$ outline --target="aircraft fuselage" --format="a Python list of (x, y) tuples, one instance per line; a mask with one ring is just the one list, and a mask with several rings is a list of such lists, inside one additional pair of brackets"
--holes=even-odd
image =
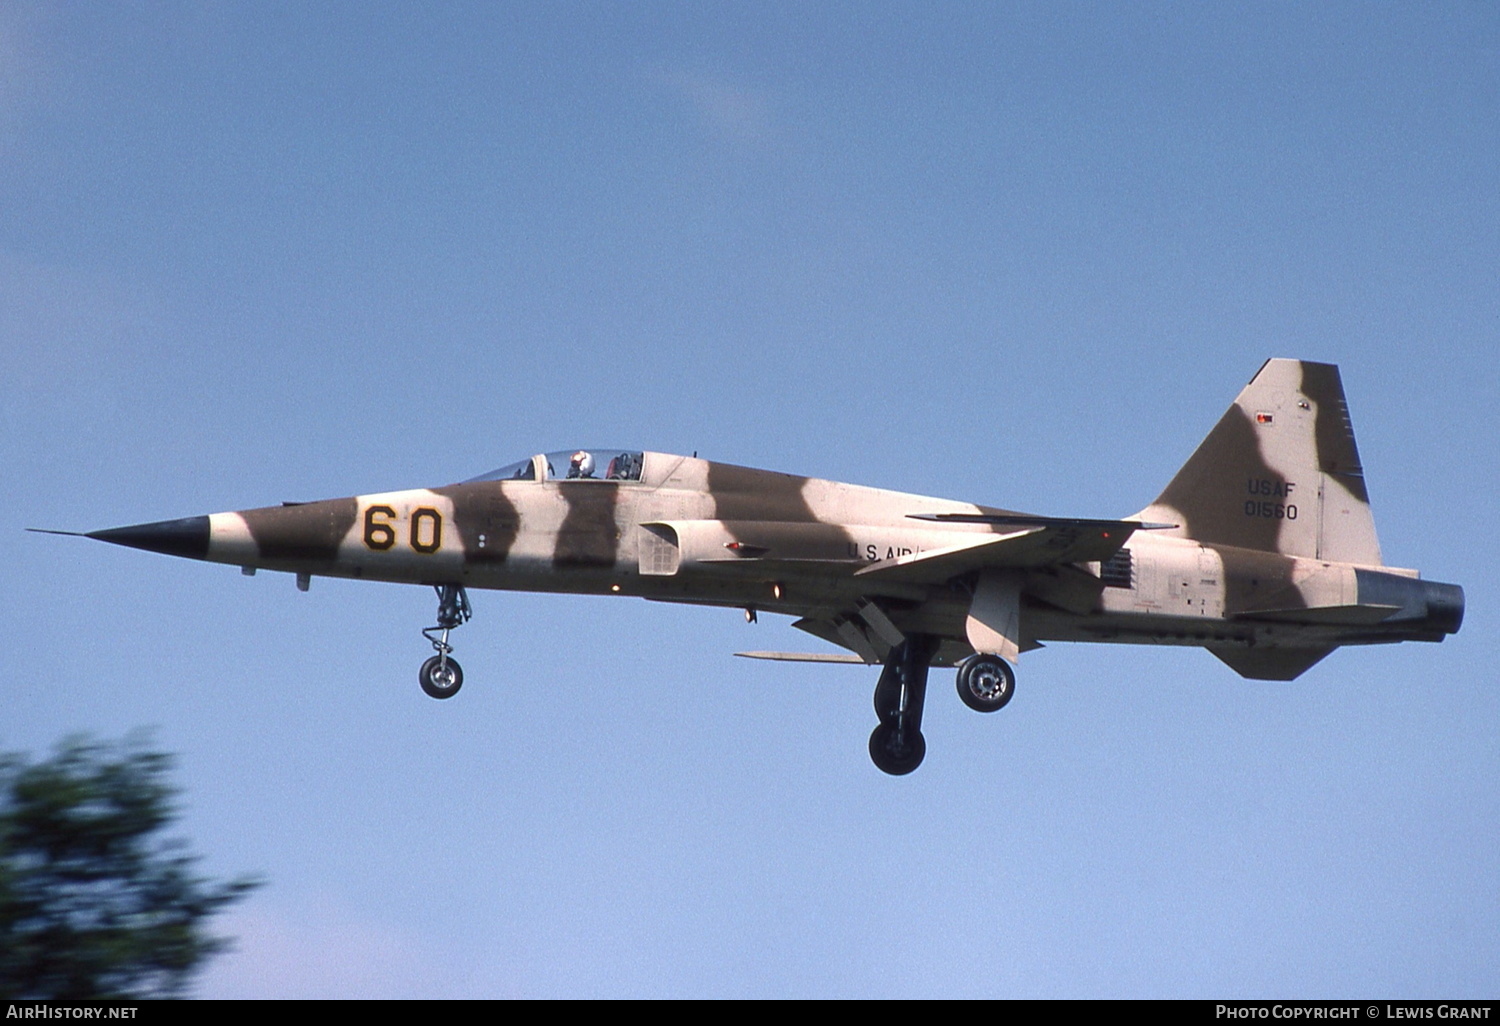
[(539, 454), (465, 483), (217, 514), (94, 532), (100, 540), (242, 567), (295, 573), (303, 587), (316, 575), (432, 585), (439, 593), (438, 625), (425, 632), (438, 654), (421, 668), (422, 688), (435, 697), (450, 697), (463, 682), (447, 636), (470, 615), (467, 588), (609, 595), (742, 608), (752, 621), (762, 612), (793, 616), (797, 627), (846, 651), (842, 653), (740, 652), (766, 659), (882, 664), (870, 754), (887, 773), (907, 773), (922, 760), (921, 713), (928, 667), (957, 664), (959, 697), (974, 709), (991, 713), (1010, 701), (1018, 655), (1051, 640), (1203, 646), (1244, 677), (1290, 681), (1341, 645), (1441, 639), (1461, 626), (1465, 598), (1460, 586), (1420, 580), (1417, 571), (1384, 566), (1337, 367), (1303, 361), (1268, 361), (1153, 504), (1124, 520), (1055, 518), (653, 452), (594, 448)]
[[(879, 599), (897, 628), (945, 638), (939, 665), (962, 659), (971, 590), (962, 578), (934, 581), (878, 571), (978, 536), (1004, 535), (1008, 528), (986, 524), (922, 522), (911, 513), (1022, 515), (1001, 509), (647, 452), (640, 480), (481, 481), (218, 514), (177, 522), (201, 544), (139, 545), (247, 568), (323, 576), (488, 589), (627, 596), (736, 607), (830, 623), (861, 599)], [(1306, 647), (1408, 640), (1437, 640), (1458, 628), (1463, 598), (1457, 587), (1418, 581), (1416, 571), (1325, 561), (1139, 532), (1110, 559), (1023, 567), (1022, 651), (1046, 641), (1109, 641), (1201, 646)], [(1383, 599), (1360, 614), (1361, 596)], [(121, 542), (126, 528), (97, 536)]]

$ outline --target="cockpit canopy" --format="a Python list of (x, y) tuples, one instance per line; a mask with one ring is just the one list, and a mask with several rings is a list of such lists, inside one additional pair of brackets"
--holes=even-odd
[(466, 482), (559, 480), (564, 481), (640, 481), (644, 461), (642, 452), (615, 448), (581, 448), (544, 453), (512, 463), (473, 478)]

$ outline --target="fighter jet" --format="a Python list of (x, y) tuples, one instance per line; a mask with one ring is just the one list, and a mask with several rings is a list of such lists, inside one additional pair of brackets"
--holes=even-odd
[(958, 696), (971, 709), (991, 714), (1012, 701), (1018, 656), (1049, 641), (1110, 642), (1203, 647), (1245, 678), (1291, 681), (1341, 645), (1439, 640), (1459, 630), (1465, 606), (1461, 586), (1421, 580), (1417, 571), (1384, 566), (1338, 369), (1328, 364), (1275, 358), (1265, 363), (1167, 487), (1143, 511), (1122, 519), (1058, 518), (627, 448), (582, 448), (535, 455), (461, 483), (193, 517), (91, 532), (86, 537), (155, 552), (293, 574), (304, 591), (313, 575), (432, 585), (438, 596), (436, 624), (423, 632), (436, 653), (420, 666), (419, 685), (432, 698), (451, 699), (464, 682), (449, 635), (471, 616), (468, 588), (626, 596), (742, 609), (751, 622), (764, 612), (796, 617), (794, 626), (844, 651), (737, 653), (758, 659), (880, 665), (869, 754), (880, 771), (899, 776), (924, 760), (923, 711), (929, 667), (955, 667)]

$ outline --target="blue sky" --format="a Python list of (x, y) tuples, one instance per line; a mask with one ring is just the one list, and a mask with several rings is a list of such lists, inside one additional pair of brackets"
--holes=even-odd
[[(203, 996), (1493, 996), (1500, 977), (1500, 702), (1494, 687), (1500, 277), (1500, 16), (1494, 4), (526, 5), (33, 4), (0, 6), (0, 477), (13, 499), (0, 508), (0, 748), (41, 751), (72, 730), (114, 737), (142, 725), (179, 758), (185, 835), (215, 875), (260, 872), (268, 884), (219, 923), (239, 944), (200, 979)], [(1120, 516), (1146, 506), (1267, 356), (1340, 363), (1388, 562), (1467, 587), (1464, 632), (1444, 643), (1341, 651), (1292, 684), (1245, 682), (1202, 651), (1057, 644), (1023, 658), (1016, 701), (993, 718), (964, 710), (945, 671), (932, 675), (924, 767), (896, 780), (869, 765), (870, 670), (736, 661), (736, 649), (807, 647), (783, 620), (625, 600), (485, 593), (456, 641), (468, 682), (454, 702), (430, 702), (415, 684), (435, 603), (426, 589), (259, 574), (21, 531), (28, 525), (80, 530), (460, 479), (534, 452), (590, 443), (649, 448), (1057, 515)]]

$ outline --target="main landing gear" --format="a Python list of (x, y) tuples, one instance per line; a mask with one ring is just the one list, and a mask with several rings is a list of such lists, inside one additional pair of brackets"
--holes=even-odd
[(997, 711), (1005, 706), (1014, 694), (1015, 682), (1015, 672), (1005, 660), (996, 655), (977, 653), (960, 663), (956, 680), (958, 694), (964, 704), (975, 711), (988, 713)]
[[(937, 649), (937, 639), (923, 635), (913, 635), (892, 650), (875, 690), (874, 703), (880, 722), (870, 736), (869, 753), (876, 767), (887, 774), (904, 775), (914, 771), (925, 758), (925, 739), (920, 729), (930, 660)], [(959, 663), (957, 687), (960, 698), (970, 708), (980, 712), (994, 712), (1005, 706), (1014, 694), (1016, 674), (1008, 662), (996, 655), (978, 653)]]
[(880, 722), (870, 736), (869, 753), (876, 767), (887, 774), (904, 775), (916, 770), (925, 756), (925, 740), (920, 729), (930, 659), (936, 648), (936, 639), (925, 635), (912, 635), (892, 650), (875, 690), (874, 707)]
[[(422, 631), (438, 654), (424, 661), (419, 673), (419, 682), (424, 692), (433, 698), (446, 699), (457, 693), (464, 681), (460, 664), (449, 656), (454, 649), (448, 642), (449, 632), (470, 619), (473, 612), (463, 586), (449, 584), (435, 586), (439, 601), (436, 625)], [(441, 638), (434, 636), (436, 632), (441, 632)]]

